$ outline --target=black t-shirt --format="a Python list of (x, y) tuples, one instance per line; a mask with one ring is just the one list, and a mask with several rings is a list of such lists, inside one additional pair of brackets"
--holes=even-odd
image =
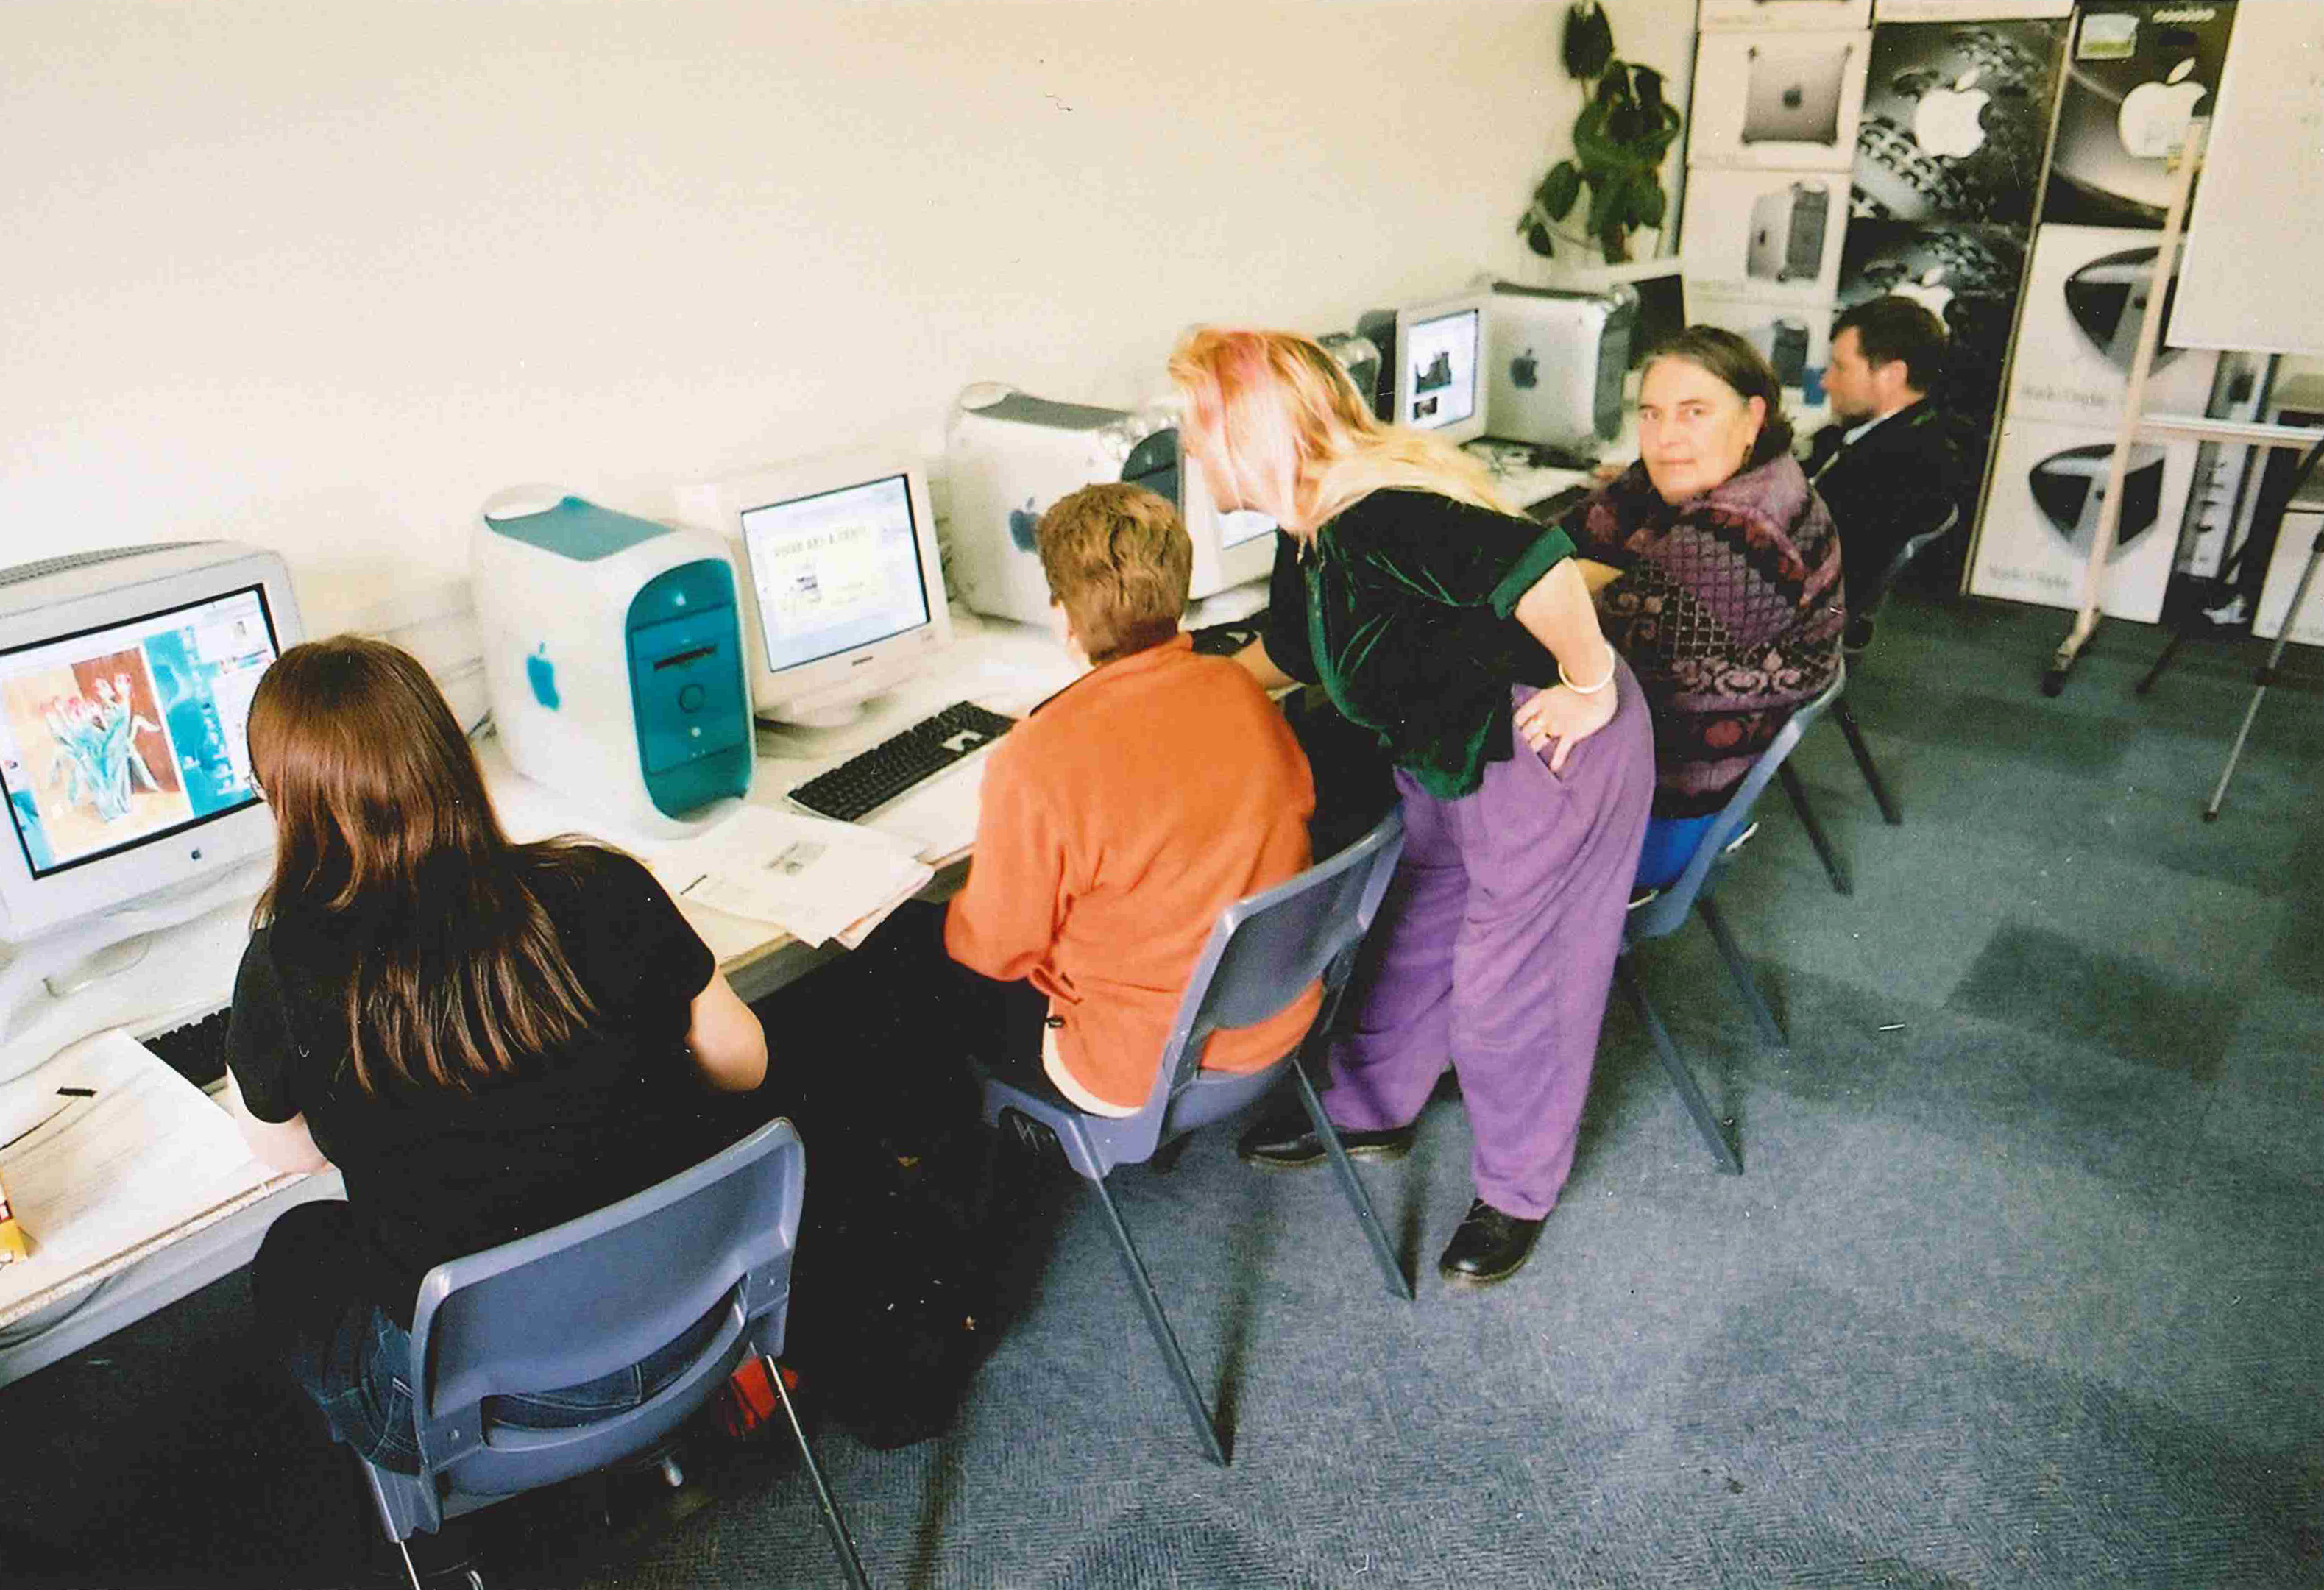
[(254, 933), (239, 969), (227, 1037), (227, 1060), (253, 1116), (274, 1123), (303, 1115), (317, 1144), (342, 1171), (364, 1251), (354, 1264), (373, 1300), (407, 1328), (420, 1280), (433, 1264), (533, 1233), (617, 1200), (706, 1157), (721, 1146), (729, 1117), (718, 1113), (685, 1044), (692, 1001), (710, 981), (715, 960), (649, 872), (635, 860), (608, 850), (579, 847), (535, 870), (531, 884), (599, 1017), (580, 1039), (472, 1092), (383, 1082), (377, 1095), (363, 1091), (348, 1066), (343, 998), (365, 936), (360, 923), (327, 918), (281, 919)]

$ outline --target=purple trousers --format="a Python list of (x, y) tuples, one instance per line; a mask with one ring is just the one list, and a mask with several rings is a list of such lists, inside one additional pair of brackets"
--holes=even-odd
[(1328, 1115), (1352, 1131), (1396, 1128), (1415, 1120), (1448, 1062), (1457, 1073), (1472, 1128), (1472, 1177), (1477, 1195), (1510, 1215), (1536, 1219), (1552, 1209), (1569, 1172), (1652, 797), (1655, 763), (1647, 709), (1628, 665), (1618, 666), (1616, 716), (1574, 750), (1559, 775), (1519, 740), (1510, 760), (1488, 763), (1480, 788), (1460, 800), (1438, 800), (1397, 771), (1406, 846), (1364, 950), (1354, 1023), (1333, 1047)]

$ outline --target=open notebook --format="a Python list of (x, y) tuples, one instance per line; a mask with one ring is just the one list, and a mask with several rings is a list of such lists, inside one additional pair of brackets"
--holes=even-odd
[(226, 1110), (134, 1040), (114, 1031), (68, 1048), (51, 1062), (0, 1087), (0, 1181), (31, 1245), (30, 1258), (0, 1266), (0, 1328), (88, 1289), (178, 1237), (188, 1236), (299, 1178), (270, 1172), (250, 1156)]

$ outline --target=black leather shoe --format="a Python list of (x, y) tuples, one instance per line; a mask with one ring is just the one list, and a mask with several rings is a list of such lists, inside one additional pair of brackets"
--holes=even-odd
[(1440, 1259), (1440, 1272), (1448, 1282), (1474, 1287), (1488, 1284), (1513, 1276), (1527, 1261), (1538, 1237), (1543, 1219), (1516, 1218), (1480, 1199), (1475, 1199)]
[[(1238, 1153), (1248, 1163), (1273, 1169), (1304, 1168), (1323, 1162), (1327, 1156), (1325, 1144), (1302, 1114), (1264, 1121), (1246, 1131), (1238, 1143)], [(1410, 1126), (1376, 1131), (1339, 1130), (1338, 1135), (1351, 1158), (1392, 1160), (1403, 1157), (1412, 1146), (1416, 1127)]]

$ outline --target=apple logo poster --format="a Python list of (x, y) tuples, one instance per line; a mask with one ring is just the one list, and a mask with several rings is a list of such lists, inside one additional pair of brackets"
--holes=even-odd
[(2171, 192), (2167, 162), (2193, 117), (2211, 115), (2235, 12), (2232, 3), (2159, 3), (2155, 0), (2107, 0), (2081, 11), (2069, 51), (2051, 177), (2043, 198), (2043, 220), (2092, 225), (2160, 227)]
[(1952, 221), (2020, 226), (2030, 225), (2066, 22), (2062, 19), (2018, 19), (1973, 23), (1883, 23), (1874, 31), (1862, 120), (1858, 124), (1853, 169), (1854, 215), (1906, 221)]

